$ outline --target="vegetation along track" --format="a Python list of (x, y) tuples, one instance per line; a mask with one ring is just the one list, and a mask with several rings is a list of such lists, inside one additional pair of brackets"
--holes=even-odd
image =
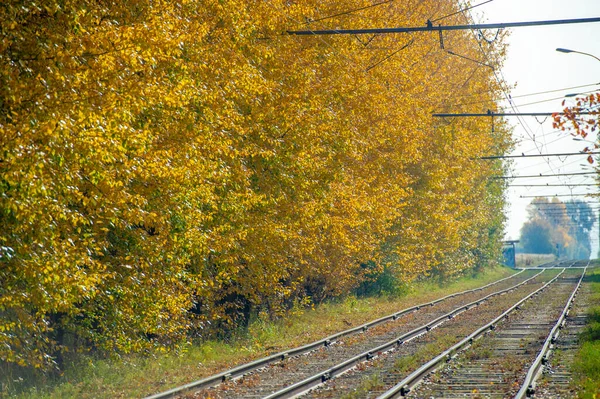
[[(268, 397), (274, 392), (278, 392), (272, 397), (289, 397), (305, 390), (369, 358), (378, 356), (382, 346), (395, 347), (399, 336), (405, 336), (401, 341), (406, 341), (424, 333), (465, 310), (465, 303), (473, 307), (476, 303), (491, 295), (499, 295), (507, 290), (530, 291), (542, 284), (539, 280), (547, 280), (547, 276), (556, 272), (550, 271), (543, 275), (539, 271), (535, 278), (530, 277), (534, 272), (528, 271), (510, 279), (504, 279), (475, 291), (471, 290), (434, 301), (433, 305), (421, 305), (369, 323), (371, 327), (348, 330), (356, 333), (348, 335), (346, 331), (337, 335), (326, 345), (319, 341), (318, 350), (314, 350), (308, 355), (291, 355), (295, 352), (302, 353), (299, 348), (271, 356), (277, 358), (278, 363), (266, 362), (264, 358), (249, 365), (263, 367), (259, 370), (252, 371), (248, 364), (217, 375), (219, 382), (225, 379), (231, 379), (214, 388), (197, 389), (201, 382), (212, 379), (207, 379), (152, 397), (157, 398), (183, 396), (184, 389), (196, 389), (185, 397), (201, 398), (206, 397)], [(313, 379), (298, 390), (292, 388), (297, 382)], [(242, 378), (235, 378), (235, 373), (244, 368), (248, 369)], [(347, 363), (349, 358), (352, 361), (339, 368), (341, 363)], [(356, 335), (358, 330), (366, 332)], [(290, 391), (281, 392), (286, 389)]]
[[(453, 398), (476, 397), (494, 398), (525, 397), (530, 380), (524, 381), (538, 373), (530, 368), (539, 364), (546, 353), (541, 349), (548, 347), (551, 339), (563, 322), (561, 318), (570, 306), (585, 269), (563, 271), (552, 285), (540, 292), (535, 293), (535, 300), (519, 302), (518, 306), (512, 305), (512, 313), (505, 312), (490, 323), (494, 328), (484, 325), (448, 350), (442, 353), (406, 377), (402, 381), (379, 397), (385, 399), (407, 396), (417, 398)], [(473, 340), (482, 337), (478, 342)]]
[(443, 351), (455, 345), (477, 329), (482, 328), (518, 302), (545, 286), (560, 271), (556, 270), (548, 270), (531, 284), (524, 285), (504, 295), (499, 296), (478, 306), (467, 312), (463, 312), (452, 320), (442, 325), (429, 333), (398, 347), (374, 360), (369, 364), (352, 371), (308, 394), (308, 397), (319, 398), (336, 398), (340, 397), (351, 398), (373, 398), (377, 397), (415, 371), (420, 369), (419, 365), (428, 361)]

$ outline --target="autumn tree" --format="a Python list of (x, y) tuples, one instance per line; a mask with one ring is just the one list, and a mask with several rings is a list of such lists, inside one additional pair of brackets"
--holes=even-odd
[[(582, 151), (591, 153), (593, 150), (597, 150), (600, 146), (598, 135), (598, 131), (600, 124), (600, 92), (598, 92), (576, 98), (575, 103), (571, 105), (565, 106), (567, 101), (563, 101), (564, 111), (563, 115), (558, 113), (553, 116), (553, 127), (565, 131), (569, 131), (573, 136), (577, 136), (589, 140), (592, 144), (585, 147)], [(594, 157), (589, 154), (588, 159), (588, 163), (594, 163)], [(583, 250), (587, 249), (587, 245), (583, 245)]]
[(520, 244), (522, 247), (524, 252), (528, 253), (543, 254), (551, 254), (555, 252), (555, 247), (552, 240), (551, 233), (552, 225), (547, 221), (540, 218), (535, 218), (528, 221), (522, 226)]
[[(584, 139), (591, 135), (592, 141), (595, 143), (593, 148), (599, 148), (596, 142), (598, 141), (597, 133), (600, 122), (600, 111), (598, 108), (600, 104), (600, 92), (596, 92), (585, 96), (578, 97), (573, 105), (566, 106), (566, 99), (563, 103), (564, 109), (562, 114), (558, 113), (553, 115), (553, 127), (564, 131), (568, 131), (574, 136), (578, 136)], [(584, 150), (592, 152), (589, 147)]]
[(587, 202), (579, 200), (565, 201), (566, 208), (566, 212), (570, 220), (570, 234), (574, 239), (577, 244), (574, 249), (571, 257), (575, 259), (589, 259), (591, 252), (591, 239), (590, 235), (594, 224), (595, 224), (597, 219), (593, 210)]
[(574, 200), (563, 202), (556, 198), (551, 201), (544, 197), (539, 197), (534, 199), (528, 207), (529, 219), (523, 226), (521, 233), (522, 244), (525, 251), (530, 251), (534, 253), (552, 253), (550, 247), (557, 248), (562, 256), (577, 259), (588, 259), (591, 251), (590, 234), (595, 219), (588, 204), (584, 201)]
[[(0, 360), (24, 366), (53, 368), (61, 351), (91, 348), (118, 353), (173, 347), (187, 339), (246, 323), (251, 312), (261, 308), (277, 315), (299, 297), (318, 301), (344, 293), (384, 268), (404, 282), (433, 273), (453, 275), (495, 258), (499, 252), (503, 220), (503, 184), (489, 177), (503, 174), (503, 164), (473, 162), (480, 153), (502, 154), (511, 146), (507, 127), (476, 118), (434, 124), (430, 114), (452, 108), (457, 111), (471, 110), (469, 102), (493, 108), (502, 91), (491, 70), (470, 58), (498, 67), (505, 53), (501, 34), (493, 44), (464, 30), (445, 34), (445, 43), (458, 57), (441, 48), (438, 34), (378, 35), (371, 37), (295, 37), (280, 34), (286, 30), (339, 26), (362, 28), (376, 24), (422, 25), (425, 21), (447, 15), (447, 23), (465, 23), (458, 1), (410, 0), (366, 8), (369, 0), (337, 1), (133, 1), (47, 0), (41, 2), (7, 0), (0, 8)], [(362, 19), (342, 11), (361, 8)]]

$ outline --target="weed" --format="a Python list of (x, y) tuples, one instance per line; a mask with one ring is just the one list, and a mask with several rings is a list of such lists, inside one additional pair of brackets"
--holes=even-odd
[(370, 376), (364, 376), (359, 386), (352, 392), (341, 396), (341, 399), (357, 399), (366, 397), (368, 393), (372, 391), (382, 387), (384, 383), (379, 372), (374, 374)]
[(456, 339), (451, 336), (444, 336), (436, 340), (436, 342), (428, 344), (418, 350), (412, 355), (401, 357), (394, 364), (394, 370), (401, 373), (405, 373), (417, 368), (417, 365), (422, 364), (432, 359), (442, 351), (446, 349), (455, 343)]

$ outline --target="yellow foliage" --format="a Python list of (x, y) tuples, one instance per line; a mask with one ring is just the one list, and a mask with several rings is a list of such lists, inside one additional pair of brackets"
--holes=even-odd
[[(509, 146), (507, 130), (498, 120), (493, 132), (489, 120), (434, 121), (431, 113), (491, 108), (501, 91), (491, 69), (441, 50), (438, 34), (313, 37), (293, 37), (280, 34), (288, 29), (417, 25), (460, 9), (457, 1), (409, 0), (326, 19), (321, 18), (372, 4), (368, 1), (172, 1), (8, 0), (0, 9), (0, 359), (24, 365), (51, 366), (55, 352), (83, 343), (108, 350), (139, 351), (150, 345), (173, 346), (188, 336), (240, 322), (251, 307), (264, 306), (276, 312), (306, 294), (317, 300), (347, 292), (363, 280), (366, 261), (390, 268), (406, 281), (433, 272), (455, 274), (494, 255), (502, 232), (502, 184), (488, 178), (502, 172), (502, 165), (472, 160), (481, 154), (501, 153)], [(503, 55), (502, 37), (492, 45), (465, 32), (445, 33), (445, 46), (466, 57), (497, 65)], [(465, 23), (460, 12), (444, 23)]]

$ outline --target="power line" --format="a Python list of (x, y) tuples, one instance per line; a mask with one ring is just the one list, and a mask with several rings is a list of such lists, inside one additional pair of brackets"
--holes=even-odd
[(530, 212), (529, 216), (537, 216), (539, 215), (557, 217), (562, 217), (566, 216), (572, 219), (575, 217), (590, 218), (597, 219), (597, 217), (598, 209), (593, 209), (589, 211), (586, 211), (586, 213), (576, 213), (572, 212), (567, 214), (568, 213), (556, 213), (534, 212)]
[(600, 85), (600, 82), (596, 83), (586, 85), (574, 86), (561, 89), (556, 89), (545, 91), (526, 94), (519, 95), (515, 96), (511, 96), (512, 99), (533, 96), (537, 95), (553, 93), (563, 91), (572, 90), (587, 87)]
[[(545, 116), (564, 115), (567, 113), (561, 112), (540, 112), (524, 113), (520, 112), (516, 113), (496, 113), (488, 110), (488, 112), (484, 113), (435, 113), (431, 115), (434, 117), (495, 117), (507, 117), (514, 116), (518, 117), (523, 116)], [(576, 113), (579, 115), (597, 115), (600, 111), (582, 111)]]
[[(571, 90), (600, 85), (600, 82), (596, 83), (577, 86), (568, 87), (560, 89), (555, 89), (546, 91), (530, 93), (523, 94), (514, 96), (510, 96), (511, 99), (530, 97), (539, 95)], [(485, 100), (483, 101), (478, 101), (452, 104), (448, 107), (454, 107), (459, 106), (479, 104), (492, 103), (496, 100)], [(456, 99), (472, 97), (478, 96), (482, 94), (482, 92), (477, 92), (472, 94), (460, 95), (455, 96)], [(596, 92), (594, 90), (590, 92)]]
[(525, 178), (529, 178), (550, 177), (565, 176), (586, 175), (596, 175), (599, 173), (595, 172), (576, 172), (578, 173), (574, 173), (552, 174), (547, 174), (545, 175), (541, 174), (537, 175), (519, 176), (494, 176), (490, 178), (494, 179), (506, 179)]
[(583, 215), (581, 216), (588, 216), (595, 215), (598, 210), (598, 208), (594, 208), (596, 209), (589, 209), (578, 211), (572, 211), (570, 212), (566, 210), (560, 211), (559, 210), (555, 211), (554, 210), (546, 212), (544, 211), (538, 211), (540, 215), (557, 216), (566, 216), (570, 217)]
[[(466, 102), (453, 104), (448, 105), (449, 108), (469, 105), (488, 104), (494, 104), (497, 102), (491, 98), (490, 100), (486, 100)], [(521, 107), (533, 105), (548, 102), (564, 99), (569, 97), (576, 97), (570, 95), (567, 97), (567, 95), (562, 95), (564, 96), (547, 99), (521, 104), (515, 106)], [(528, 94), (519, 95), (515, 96), (511, 96), (511, 99), (530, 97), (556, 92), (564, 91), (573, 89), (566, 88), (564, 89), (556, 90), (552, 90), (544, 92), (540, 92)], [(597, 91), (596, 89), (578, 93), (576, 93), (576, 96), (583, 95), (588, 95)], [(462, 98), (470, 97), (476, 95), (468, 95), (464, 96), (458, 96), (455, 98)], [(575, 88), (587, 87), (593, 85), (583, 85)]]
[[(562, 96), (560, 97), (556, 97), (549, 99), (540, 100), (532, 102), (521, 104), (518, 105), (522, 107), (539, 104), (558, 100), (565, 99), (566, 97), (567, 96)], [(588, 91), (581, 93), (577, 93), (577, 95), (585, 95), (589, 94), (594, 93), (597, 91), (595, 90), (591, 90), (593, 91)]]
[(579, 201), (570, 201), (557, 203), (545, 202), (535, 203), (537, 202), (532, 202), (527, 205), (535, 206), (539, 208), (547, 208), (545, 209), (551, 208), (567, 206), (568, 204), (575, 205), (585, 204), (589, 206), (600, 206), (600, 203), (596, 202), (590, 202), (578, 200)]
[(523, 195), (519, 197), (522, 198), (533, 198), (546, 197), (550, 198), (557, 197), (573, 197), (588, 196), (593, 194), (587, 193), (585, 194), (565, 194), (545, 195), (537, 195), (527, 196)]
[[(506, 82), (506, 78), (501, 70), (492, 69), (494, 76), (500, 87), (510, 107), (515, 113), (519, 112), (518, 108), (513, 99), (507, 90), (509, 86)], [(525, 132), (533, 141), (539, 153), (543, 152), (538, 146), (535, 140), (535, 135), (529, 130), (531, 130), (528, 124), (520, 117), (516, 117)], [(470, 30), (481, 52), (486, 60), (489, 60), (490, 56), (486, 52), (481, 42), (478, 38), (474, 30)], [(475, 23), (475, 21), (472, 15), (469, 11), (465, 11), (463, 16), (467, 24)], [(549, 159), (543, 158), (552, 172), (554, 172), (552, 165)]]
[(588, 153), (579, 152), (575, 153), (565, 153), (543, 154), (533, 154), (527, 155), (523, 154), (519, 155), (513, 155), (491, 156), (486, 156), (477, 158), (475, 159), (486, 160), (503, 159), (518, 158), (522, 158), (545, 157), (558, 157), (580, 155), (595, 155), (600, 154), (600, 152), (592, 152)]
[(565, 183), (561, 184), (509, 184), (508, 187), (563, 187), (594, 186), (599, 186), (599, 184), (572, 184)]
[(351, 34), (355, 35), (362, 34), (376, 34), (399, 33), (424, 32), (441, 32), (446, 31), (469, 30), (499, 29), (521, 27), (556, 25), (584, 23), (600, 22), (600, 17), (592, 18), (570, 19), (517, 22), (463, 25), (435, 26), (429, 20), (427, 26), (415, 27), (379, 28), (357, 29), (316, 30), (286, 31), (290, 35), (330, 35)]

